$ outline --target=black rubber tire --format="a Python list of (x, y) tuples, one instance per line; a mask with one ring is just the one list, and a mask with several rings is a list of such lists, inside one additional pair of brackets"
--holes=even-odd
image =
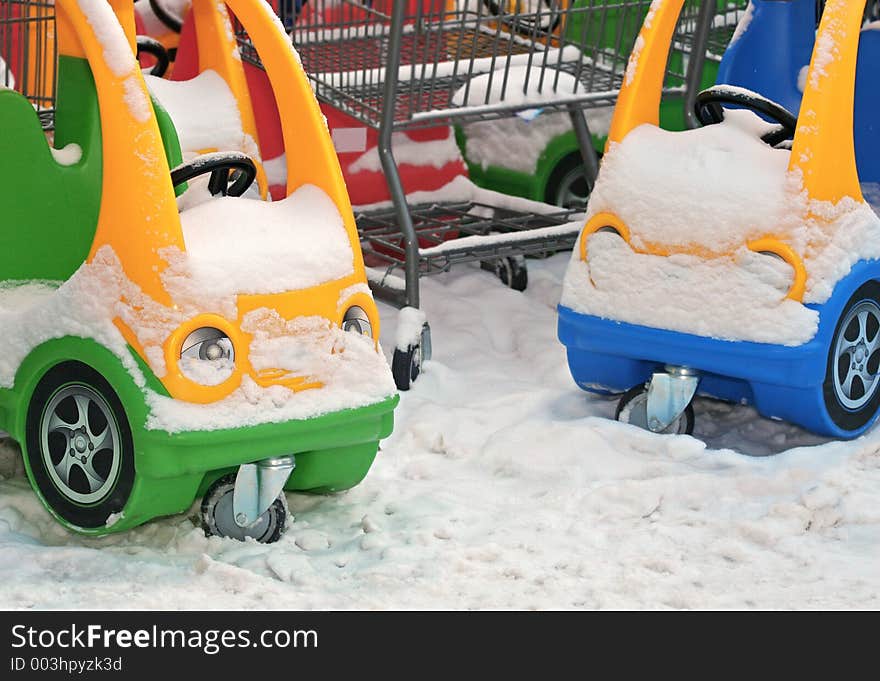
[(399, 391), (408, 391), (419, 376), (421, 370), (420, 361), (418, 361), (420, 348), (417, 344), (416, 346), (409, 346), (406, 351), (396, 348), (392, 358), (392, 373), (396, 386)]
[[(230, 473), (220, 478), (210, 486), (203, 497), (201, 507), (201, 516), (204, 533), (207, 537), (214, 536), (229, 537), (219, 530), (213, 513), (220, 498), (225, 495), (233, 493), (236, 477), (236, 473)], [(282, 496), (276, 499), (265, 513), (269, 515), (269, 523), (264, 533), (260, 536), (248, 535), (260, 543), (273, 543), (279, 540), (286, 528), (288, 510), (284, 501)]]
[(512, 289), (521, 292), (526, 291), (528, 284), (528, 268), (524, 262), (512, 257), (497, 260), (495, 264), (495, 270), (496, 274), (502, 283)]
[[(41, 497), (59, 517), (72, 525), (86, 529), (93, 529), (105, 527), (110, 516), (123, 511), (132, 491), (135, 477), (134, 447), (131, 429), (122, 404), (117, 394), (103, 376), (91, 367), (80, 362), (72, 361), (57, 365), (48, 371), (39, 382), (31, 398), (26, 417), (26, 434), (24, 452), (28, 462), (33, 483)], [(84, 385), (96, 392), (105, 400), (112, 410), (121, 439), (121, 458), (115, 484), (99, 502), (86, 506), (73, 501), (63, 494), (52, 481), (46, 469), (42, 456), (39, 432), (40, 421), (44, 410), (56, 392), (69, 385)]]
[[(573, 170), (584, 165), (580, 152), (573, 152), (564, 157), (559, 162), (553, 170), (548, 180), (545, 190), (544, 202), (548, 204), (562, 207), (559, 196), (563, 179)], [(592, 187), (590, 187), (587, 196), (588, 200), (592, 191)], [(603, 154), (598, 154), (598, 158), (601, 160)]]
[[(633, 399), (646, 392), (648, 388), (646, 384), (640, 384), (635, 386), (622, 395), (618, 403), (615, 413), (615, 420), (621, 421), (621, 415), (626, 407)], [(695, 416), (692, 404), (688, 404), (683, 413), (685, 421), (685, 430), (676, 434), (692, 434), (694, 429), (695, 421)]]
[(851, 297), (842, 311), (830, 343), (826, 365), (826, 373), (822, 388), (825, 406), (829, 416), (836, 425), (845, 431), (856, 431), (868, 424), (875, 415), (880, 407), (880, 388), (876, 389), (875, 394), (864, 407), (856, 411), (851, 411), (842, 406), (836, 395), (834, 388), (833, 366), (835, 349), (839, 334), (845, 331), (841, 327), (850, 309), (862, 301), (867, 300), (875, 301), (880, 307), (880, 282), (870, 281), (861, 286)]

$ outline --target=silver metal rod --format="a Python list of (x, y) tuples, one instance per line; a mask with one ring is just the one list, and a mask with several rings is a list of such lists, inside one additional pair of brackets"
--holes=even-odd
[(398, 75), (400, 67), (402, 40), (406, 2), (393, 2), (391, 18), (391, 28), (389, 38), (379, 136), (378, 152), (404, 241), (405, 253), (406, 304), (411, 307), (419, 308), (419, 245), (407, 203), (405, 192), (392, 149), (392, 139), (394, 130)]
[(599, 170), (599, 159), (594, 147), (592, 138), (586, 118), (582, 109), (573, 105), (569, 110), (573, 127), (584, 164), (585, 175), (590, 185), (591, 190), (595, 183)]
[(685, 109), (684, 113), (687, 126), (692, 129), (699, 127), (699, 122), (696, 117), (695, 108), (696, 98), (700, 91), (709, 37), (712, 29), (717, 7), (717, 2), (704, 0), (701, 4), (697, 26), (694, 33), (691, 52), (689, 56), (686, 78), (686, 94), (684, 104)]

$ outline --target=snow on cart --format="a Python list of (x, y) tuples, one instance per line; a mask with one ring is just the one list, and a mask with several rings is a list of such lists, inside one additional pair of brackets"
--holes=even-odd
[[(693, 426), (692, 397), (697, 393), (755, 405), (762, 415), (787, 420), (824, 435), (849, 438), (862, 434), (877, 419), (880, 392), (880, 219), (866, 202), (860, 184), (880, 181), (873, 162), (879, 145), (873, 126), (864, 125), (873, 95), (880, 35), (869, 24), (862, 30), (865, 3), (828, 0), (817, 29), (814, 2), (758, 3), (741, 25), (729, 52), (732, 60), (751, 32), (759, 36), (762, 18), (778, 22), (778, 12), (811, 10), (801, 35), (790, 35), (813, 43), (810, 67), (802, 74), (803, 92), (797, 116), (762, 91), (747, 89), (748, 80), (712, 87), (698, 95), (695, 111), (705, 128), (672, 133), (657, 128), (657, 110), (666, 56), (683, 0), (655, 0), (631, 59), (611, 126), (609, 147), (588, 210), (588, 218), (567, 273), (559, 314), (559, 337), (567, 347), (571, 373), (582, 389), (624, 393), (617, 409), (618, 418), (658, 432), (690, 432)], [(753, 83), (783, 82), (763, 74), (790, 62), (783, 43), (768, 51), (766, 42), (750, 42), (762, 55), (752, 58)], [(734, 72), (726, 55), (721, 74)]]
[[(136, 60), (131, 1), (56, 0), (54, 10), (26, 27), (0, 22), (0, 36), (11, 30), (57, 35), (57, 93), (48, 136), (26, 91), (0, 90), (2, 169), (0, 247), (7, 256), (0, 265), (0, 426), (21, 444), (29, 482), (50, 513), (67, 528), (90, 536), (125, 530), (161, 515), (182, 512), (201, 496), (204, 527), (209, 534), (269, 542), (281, 536), (287, 517), (283, 489), (319, 492), (348, 489), (367, 475), (381, 439), (390, 433), (397, 399), (391, 374), (378, 345), (379, 317), (368, 287), (353, 215), (323, 118), (287, 37), (269, 8), (257, 0), (229, 0), (224, 7), (210, 3), (218, 26), (228, 25), (227, 7), (248, 30), (272, 81), (285, 84), (278, 96), (286, 140), (296, 139), (298, 154), (287, 158), (287, 197), (272, 203), (243, 196), (257, 177), (258, 161), (237, 149), (192, 150), (184, 162), (175, 123), (148, 89)], [(197, 190), (204, 195), (188, 204), (187, 195)], [(196, 186), (200, 176), (210, 177), (206, 188)], [(56, 49), (50, 40), (41, 60)]]

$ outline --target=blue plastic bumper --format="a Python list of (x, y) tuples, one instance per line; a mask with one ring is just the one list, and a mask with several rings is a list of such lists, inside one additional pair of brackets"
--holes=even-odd
[(869, 428), (873, 421), (855, 431), (844, 430), (833, 422), (825, 406), (823, 390), (831, 341), (842, 310), (857, 288), (870, 279), (880, 279), (880, 264), (876, 261), (863, 261), (854, 266), (849, 275), (837, 285), (831, 298), (822, 306), (808, 306), (820, 312), (819, 330), (812, 340), (800, 346), (787, 346), (739, 341), (727, 341), (625, 323), (577, 313), (563, 306), (559, 307), (558, 337), (567, 349), (569, 366), (574, 379), (582, 389), (597, 392), (621, 392), (649, 380), (652, 372), (666, 364), (685, 366), (700, 370), (702, 377), (698, 393), (734, 402), (753, 404), (762, 415), (792, 422), (817, 433), (833, 437), (849, 438), (857, 436)]

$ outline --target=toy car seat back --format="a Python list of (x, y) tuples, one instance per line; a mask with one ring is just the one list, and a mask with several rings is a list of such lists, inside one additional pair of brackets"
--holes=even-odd
[[(813, 0), (751, 0), (749, 12), (724, 54), (716, 82), (745, 88), (761, 94), (796, 114), (800, 109), (806, 71), (812, 55), (821, 7)], [(867, 23), (860, 36), (856, 84), (854, 132), (857, 164), (860, 180), (864, 183), (880, 183), (880, 126), (876, 121), (880, 105), (880, 25)]]
[[(264, 197), (268, 187), (260, 156), (260, 143), (252, 98), (232, 26), (232, 11), (223, 3), (217, 3), (210, 0), (194, 0), (188, 20), (184, 22), (174, 70), (169, 81), (163, 82), (148, 78), (148, 86), (161, 103), (167, 98), (166, 105), (180, 135), (184, 153), (201, 153), (213, 151), (239, 151), (248, 154), (257, 165), (257, 182)], [(211, 110), (200, 111), (202, 119), (214, 125), (198, 125), (199, 132), (191, 136), (186, 122), (193, 116), (179, 110), (181, 101), (196, 108), (206, 105), (206, 101), (232, 103), (221, 111)], [(230, 146), (229, 130), (237, 130), (240, 141)], [(215, 138), (205, 133), (212, 128), (222, 132)]]
[(794, 114), (798, 113), (802, 96), (799, 80), (811, 58), (817, 22), (816, 0), (752, 0), (748, 12), (743, 19), (723, 57), (718, 72), (718, 83), (743, 87), (759, 93), (783, 106)]
[(103, 167), (100, 116), (94, 78), (87, 59), (60, 51), (57, 66), (54, 148), (49, 144), (34, 106), (22, 94), (9, 90), (0, 90), (0, 155), (4, 160), (0, 167), (0, 202), (4, 207), (4, 218), (0, 232), (0, 250), (4, 255), (0, 264), (0, 280), (41, 279), (59, 281), (68, 279), (88, 256), (95, 233), (101, 201)]
[(880, 183), (880, 123), (877, 118), (880, 113), (880, 24), (867, 24), (861, 32), (856, 80), (856, 89), (854, 117), (854, 126), (856, 159), (860, 180), (864, 183)]

